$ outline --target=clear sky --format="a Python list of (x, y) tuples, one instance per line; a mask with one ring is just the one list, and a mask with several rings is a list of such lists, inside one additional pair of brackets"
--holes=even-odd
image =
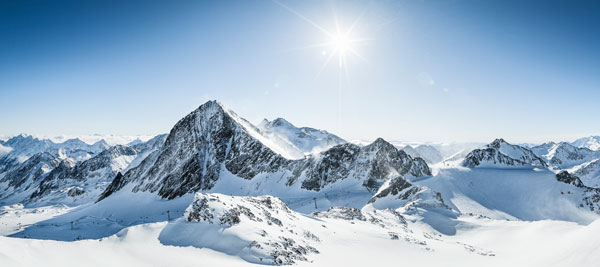
[[(47, 135), (72, 134), (155, 134), (168, 132), (175, 122), (207, 100), (216, 99), (252, 122), (283, 117), (297, 125), (326, 129), (348, 139), (373, 139), (379, 136), (389, 140), (424, 141), (490, 141), (499, 136), (515, 142), (538, 142), (548, 140), (567, 139), (600, 133), (600, 4), (596, 1), (474, 1), (460, 0), (426, 1), (303, 1), (240, 0), (228, 1), (0, 1), (0, 135), (24, 133)], [(318, 27), (335, 33), (337, 20), (343, 31), (356, 22), (350, 36), (362, 40), (351, 45), (359, 56), (346, 52), (346, 69), (341, 80), (341, 121), (338, 116), (339, 65), (336, 58), (324, 65), (336, 47), (313, 45), (331, 41)]]

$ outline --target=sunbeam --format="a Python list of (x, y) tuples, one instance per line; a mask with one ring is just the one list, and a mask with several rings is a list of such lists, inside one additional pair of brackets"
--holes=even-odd
[(310, 19), (306, 16), (276, 0), (273, 0), (273, 2), (313, 26), (326, 35), (328, 39), (323, 42), (308, 45), (299, 49), (329, 48), (332, 52), (327, 57), (324, 63), (321, 67), (317, 75), (320, 75), (331, 62), (333, 58), (337, 57), (338, 79), (338, 130), (341, 134), (342, 126), (341, 127), (342, 116), (342, 76), (348, 77), (348, 65), (347, 67), (348, 57), (351, 55), (361, 60), (367, 61), (356, 49), (359, 44), (370, 41), (371, 39), (355, 37), (354, 31), (359, 22), (363, 17), (367, 10), (366, 8), (350, 25), (350, 27), (344, 29), (335, 9), (333, 11), (335, 30), (329, 30)]

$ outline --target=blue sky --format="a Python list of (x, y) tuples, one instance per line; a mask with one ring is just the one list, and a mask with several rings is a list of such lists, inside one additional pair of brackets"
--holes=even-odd
[[(565, 139), (600, 133), (600, 15), (600, 5), (591, 1), (364, 1), (247, 1), (1, 1), (0, 9), (0, 135), (24, 133), (47, 135), (72, 134), (154, 134), (168, 132), (175, 122), (207, 100), (216, 99), (252, 122), (283, 117), (297, 125), (326, 129), (348, 139), (372, 139), (379, 137), (391, 140), (429, 141), (490, 141), (499, 136), (515, 142), (536, 142)], [(351, 37), (367, 40), (351, 46), (362, 58), (347, 53), (346, 70), (341, 82), (341, 121), (338, 115), (339, 65), (335, 62), (323, 66), (334, 47), (306, 47), (329, 41), (329, 37), (297, 14), (301, 15), (328, 31), (334, 31), (336, 18), (343, 30), (359, 18)]]

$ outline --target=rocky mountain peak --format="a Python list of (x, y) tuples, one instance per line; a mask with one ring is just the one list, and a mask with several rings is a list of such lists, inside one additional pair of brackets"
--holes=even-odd
[(530, 149), (516, 145), (510, 144), (500, 137), (483, 148), (471, 151), (465, 158), (462, 163), (463, 166), (472, 168), (477, 166), (494, 167), (546, 167), (547, 165), (545, 161), (530, 150)]
[(71, 158), (67, 158), (63, 160), (59, 163), (59, 164), (57, 168), (71, 168), (75, 167), (76, 163), (77, 163), (75, 159)]
[(293, 124), (282, 118), (277, 118), (271, 122), (271, 126), (276, 127), (296, 127)]
[(487, 145), (488, 147), (498, 149), (504, 144), (509, 144), (502, 138), (497, 138), (491, 143)]
[(373, 149), (381, 150), (381, 149), (389, 151), (392, 150), (396, 150), (396, 149), (393, 145), (382, 138), (380, 137), (370, 144), (364, 147), (365, 149), (370, 150), (375, 150)]
[[(157, 192), (161, 196), (167, 198), (174, 198), (190, 192), (209, 189), (213, 187), (220, 175), (223, 167), (233, 174), (245, 179), (251, 179), (260, 172), (275, 171), (280, 167), (289, 164), (287, 160), (268, 146), (269, 140), (262, 136), (254, 126), (233, 112), (225, 110), (222, 105), (215, 101), (208, 101), (175, 124), (164, 143), (157, 152), (139, 165), (124, 174), (119, 185), (110, 186), (109, 190), (117, 190), (126, 184), (134, 180), (137, 185), (134, 190)], [(108, 192), (102, 196), (109, 196)]]
[(122, 145), (115, 145), (106, 150), (99, 154), (99, 156), (102, 155), (108, 155), (110, 159), (111, 158), (115, 158), (124, 155), (135, 155), (136, 151), (132, 148), (128, 146)]
[[(331, 184), (346, 179), (356, 179), (362, 183), (362, 190), (376, 191), (383, 182), (392, 177), (403, 175), (418, 177), (431, 175), (430, 169), (422, 159), (413, 159), (405, 153), (397, 150), (392, 144), (380, 138), (368, 146), (362, 147), (348, 143), (324, 143), (332, 147), (320, 153), (296, 159), (285, 158), (277, 149), (282, 137), (299, 137), (300, 128), (294, 128), (294, 133), (271, 136), (231, 111), (227, 111), (217, 102), (212, 101), (204, 104), (181, 120), (174, 126), (162, 147), (137, 166), (124, 173), (120, 179), (115, 179), (101, 198), (107, 197), (127, 184), (134, 183), (133, 192), (144, 191), (156, 192), (160, 197), (172, 199), (188, 193), (211, 190), (219, 180), (224, 170), (240, 179), (252, 180), (259, 174), (269, 177), (275, 173), (286, 187), (299, 182), (304, 190), (319, 191)], [(318, 136), (312, 136), (310, 140), (328, 140)], [(282, 119), (273, 121), (277, 124), (287, 122)]]
[(102, 139), (98, 141), (93, 144), (92, 143), (92, 147), (99, 149), (105, 149), (111, 146), (103, 139)]

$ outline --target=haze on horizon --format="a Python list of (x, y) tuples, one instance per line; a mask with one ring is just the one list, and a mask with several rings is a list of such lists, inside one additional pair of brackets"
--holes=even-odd
[[(390, 140), (447, 142), (452, 141), (488, 142), (499, 136), (513, 142), (571, 141), (576, 138), (600, 133), (597, 122), (600, 117), (600, 50), (600, 3), (582, 0), (576, 6), (568, 1), (351, 1), (284, 1), (256, 0), (225, 3), (218, 1), (118, 1), (3, 1), (0, 5), (0, 108), (0, 136), (24, 133), (49, 136), (95, 134), (145, 135), (165, 133), (181, 118), (206, 101), (215, 99), (253, 123), (282, 117), (296, 125), (325, 129), (348, 140), (382, 138)], [(325, 64), (336, 48), (316, 45), (331, 39), (317, 27), (335, 32), (337, 19), (341, 29), (353, 28), (353, 38), (364, 40), (351, 47), (361, 55), (348, 54), (342, 79), (341, 124), (338, 117), (339, 64), (335, 61)]]

